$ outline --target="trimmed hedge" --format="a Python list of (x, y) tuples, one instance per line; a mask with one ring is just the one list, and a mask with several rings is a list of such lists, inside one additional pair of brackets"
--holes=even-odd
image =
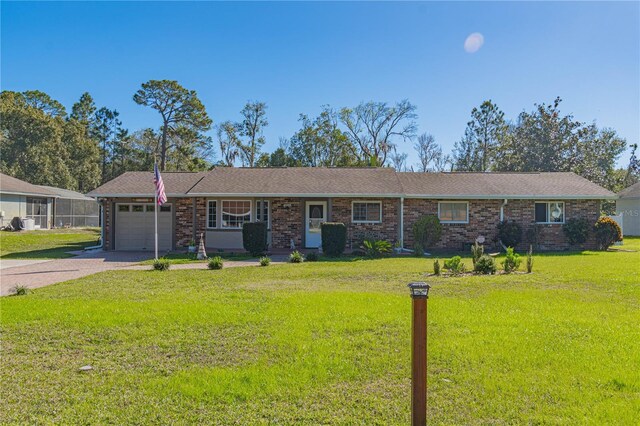
[(563, 231), (566, 237), (569, 244), (573, 246), (575, 245), (584, 244), (587, 240), (591, 226), (588, 220), (584, 218), (570, 218), (563, 226)]
[(606, 216), (604, 216), (599, 218), (594, 227), (595, 235), (600, 249), (606, 250), (616, 242), (623, 240), (622, 232), (619, 225), (612, 219)]
[(522, 240), (522, 227), (518, 223), (511, 221), (503, 221), (498, 224), (498, 239), (507, 247), (516, 247)]
[(253, 256), (258, 256), (264, 254), (267, 249), (267, 224), (264, 222), (248, 222), (243, 224), (242, 232), (243, 236), (243, 248)]
[(418, 219), (413, 226), (413, 235), (414, 237), (416, 254), (422, 255), (426, 249), (432, 247), (440, 240), (442, 232), (442, 226), (437, 216), (433, 215), (426, 215)]
[(347, 231), (345, 224), (341, 223), (326, 222), (321, 224), (322, 252), (328, 256), (335, 257), (341, 256), (344, 253), (346, 245)]

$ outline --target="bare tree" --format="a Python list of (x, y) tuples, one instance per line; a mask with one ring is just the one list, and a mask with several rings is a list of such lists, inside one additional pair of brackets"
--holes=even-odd
[(265, 139), (262, 133), (264, 127), (268, 125), (266, 114), (267, 105), (263, 102), (253, 102), (249, 101), (245, 106), (241, 112), (243, 120), (238, 127), (240, 135), (247, 138), (246, 142), (240, 144), (240, 151), (243, 157), (242, 162), (250, 167), (254, 167), (260, 154), (261, 147), (265, 144)]
[(395, 145), (393, 148), (393, 152), (390, 157), (390, 159), (396, 171), (402, 172), (407, 170), (407, 166), (406, 162), (408, 155), (407, 153), (401, 153), (397, 151), (397, 147)]
[(229, 167), (233, 167), (240, 154), (240, 147), (241, 143), (237, 133), (238, 132), (237, 125), (229, 121), (225, 121), (218, 126), (217, 130), (217, 134), (221, 155), (221, 160), (222, 164)]
[(438, 171), (439, 167), (443, 167), (443, 152), (441, 147), (437, 144), (433, 135), (426, 133), (424, 133), (418, 136), (416, 143), (414, 147), (418, 154), (419, 162), (417, 165), (418, 171), (423, 172)]
[(362, 163), (366, 163), (384, 166), (389, 155), (399, 139), (403, 140), (412, 139), (416, 132), (416, 107), (407, 100), (402, 100), (393, 107), (384, 102), (372, 102), (362, 103), (353, 109), (343, 108), (340, 112), (340, 120), (347, 129), (347, 134), (354, 146), (354, 153)]

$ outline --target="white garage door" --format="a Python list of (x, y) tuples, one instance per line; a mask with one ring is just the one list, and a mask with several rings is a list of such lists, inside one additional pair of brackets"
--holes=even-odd
[[(116, 204), (115, 229), (115, 246), (116, 250), (154, 250), (154, 243), (155, 239), (154, 232), (154, 204), (131, 203), (129, 204)], [(173, 232), (172, 221), (172, 208), (170, 204), (166, 204), (160, 207), (158, 214), (158, 244), (159, 250), (170, 250), (172, 247), (172, 236)]]

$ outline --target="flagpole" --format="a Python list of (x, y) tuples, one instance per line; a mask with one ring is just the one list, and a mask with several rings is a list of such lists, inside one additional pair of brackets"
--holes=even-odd
[[(158, 192), (157, 187), (154, 192), (155, 194), (155, 202), (154, 206), (155, 218), (155, 260), (159, 259), (158, 258)], [(158, 163), (154, 164), (154, 179), (155, 179), (157, 168), (157, 164)]]

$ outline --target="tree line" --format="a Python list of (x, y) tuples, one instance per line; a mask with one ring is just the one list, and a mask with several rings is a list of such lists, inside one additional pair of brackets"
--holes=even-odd
[[(195, 91), (189, 90), (172, 80), (149, 80), (132, 97), (134, 103), (151, 108), (158, 113), (158, 126), (131, 131), (123, 128), (118, 111), (104, 106), (98, 107), (89, 93), (83, 93), (68, 114), (62, 104), (40, 91), (13, 92), (4, 90), (0, 95), (0, 171), (28, 181), (86, 192), (126, 171), (135, 170), (151, 170), (156, 160), (162, 171), (202, 171), (217, 166), (275, 167), (290, 166), (315, 167), (346, 167), (389, 166), (401, 171), (431, 172), (450, 171), (572, 171), (616, 192), (640, 178), (640, 166), (634, 144), (629, 166), (617, 170), (616, 162), (627, 148), (627, 143), (614, 130), (578, 121), (570, 114), (563, 115), (560, 110), (561, 99), (557, 98), (550, 104), (535, 104), (532, 111), (522, 111), (515, 120), (508, 120), (496, 104), (489, 100), (474, 108), (463, 134), (451, 153), (446, 153), (430, 133), (418, 134), (416, 106), (407, 100), (392, 103), (368, 101), (353, 107), (334, 108), (325, 104), (316, 118), (300, 113), (298, 130), (289, 137), (280, 137), (278, 148), (271, 152), (262, 151), (265, 144), (264, 129), (268, 126), (267, 103), (250, 100), (241, 110), (237, 120), (225, 120), (215, 126)], [(408, 164), (407, 147), (415, 149), (418, 160), (417, 164)], [(212, 129), (215, 139), (207, 135)]]

